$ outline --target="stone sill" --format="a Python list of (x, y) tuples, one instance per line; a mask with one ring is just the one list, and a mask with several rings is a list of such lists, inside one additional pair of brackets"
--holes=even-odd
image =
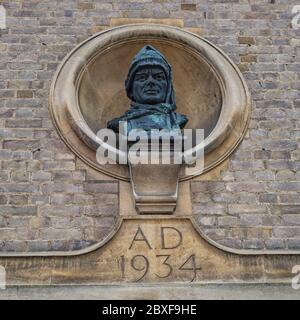
[(110, 300), (125, 299), (130, 300), (141, 299), (145, 300), (164, 299), (172, 300), (179, 299), (202, 300), (262, 300), (285, 299), (293, 299), (298, 300), (300, 296), (300, 291), (292, 288), (290, 284), (259, 284), (254, 284), (188, 284), (180, 285), (176, 284), (162, 285), (137, 285), (133, 284), (119, 285), (82, 285), (60, 286), (33, 286), (11, 287), (5, 290), (0, 290), (0, 300), (16, 300), (20, 299), (33, 300), (37, 299), (42, 300), (65, 300), (67, 298), (72, 300), (77, 299), (92, 299)]

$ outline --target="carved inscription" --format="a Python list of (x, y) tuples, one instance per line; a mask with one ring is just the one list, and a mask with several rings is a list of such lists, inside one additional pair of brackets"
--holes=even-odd
[(156, 226), (155, 230), (149, 230), (149, 228), (144, 228), (138, 225), (135, 232), (132, 237), (128, 237), (129, 242), (126, 253), (120, 256), (118, 260), (123, 280), (135, 282), (145, 280), (150, 278), (157, 281), (166, 280), (171, 281), (172, 277), (181, 278), (186, 281), (195, 281), (198, 272), (202, 269), (192, 247), (188, 251), (184, 246), (184, 235), (182, 231), (177, 228), (170, 226)]

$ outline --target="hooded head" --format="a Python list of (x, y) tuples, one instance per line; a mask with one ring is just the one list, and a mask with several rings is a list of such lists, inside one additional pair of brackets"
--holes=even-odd
[[(163, 86), (162, 90), (164, 91), (164, 101), (160, 101), (168, 104), (175, 104), (174, 93), (172, 83), (172, 69), (170, 65), (162, 54), (157, 50), (149, 45), (145, 45), (136, 55), (133, 59), (126, 79), (125, 84), (127, 95), (130, 99), (134, 101), (134, 95), (137, 94), (133, 92), (133, 87), (134, 81), (138, 81), (136, 77), (136, 73), (146, 73), (146, 76), (149, 72), (149, 76), (146, 80), (144, 74), (140, 79), (147, 81), (151, 81), (152, 78), (155, 78), (155, 73), (159, 73), (160, 70), (162, 70), (164, 74), (165, 80), (158, 84)], [(149, 96), (151, 93), (151, 84), (148, 83), (148, 88)], [(155, 87), (153, 89), (152, 95), (155, 95)], [(155, 79), (152, 81), (154, 82), (153, 86), (155, 86)], [(159, 79), (159, 75), (157, 75), (157, 79)], [(139, 103), (143, 103), (141, 100)]]

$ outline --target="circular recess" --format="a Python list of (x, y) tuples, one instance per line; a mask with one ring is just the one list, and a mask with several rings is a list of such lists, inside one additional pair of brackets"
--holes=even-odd
[[(185, 153), (186, 157), (197, 149), (204, 148), (205, 155), (204, 168), (190, 167), (187, 175), (184, 164), (179, 180), (185, 180), (206, 172), (216, 166), (232, 153), (244, 136), (248, 124), (250, 109), (250, 97), (244, 80), (240, 72), (230, 59), (218, 48), (206, 40), (194, 34), (175, 27), (151, 24), (137, 24), (118, 27), (97, 34), (80, 44), (64, 59), (56, 73), (53, 80), (50, 93), (50, 110), (55, 125), (61, 137), (76, 155), (95, 169), (114, 177), (124, 180), (129, 180), (129, 174), (127, 165), (100, 165), (96, 159), (96, 149), (99, 143), (104, 143), (95, 135), (99, 129), (106, 127), (107, 121), (124, 113), (129, 108), (129, 101), (125, 93), (124, 83), (130, 63), (135, 54), (146, 44), (150, 44), (163, 53), (172, 66), (173, 70), (173, 81), (176, 98), (177, 111), (186, 115), (190, 120), (185, 128), (204, 129), (205, 140), (203, 144), (196, 145)], [(122, 156), (122, 151), (112, 147), (112, 151)]]

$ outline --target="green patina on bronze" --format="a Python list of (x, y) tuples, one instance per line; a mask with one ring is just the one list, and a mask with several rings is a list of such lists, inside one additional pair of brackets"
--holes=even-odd
[(107, 127), (119, 133), (119, 121), (127, 121), (127, 133), (134, 129), (142, 129), (148, 131), (152, 129), (165, 129), (170, 130), (183, 128), (188, 120), (186, 116), (176, 112), (175, 96), (172, 81), (172, 70), (171, 66), (163, 55), (157, 50), (149, 45), (145, 45), (137, 54), (132, 61), (125, 84), (127, 95), (131, 101), (131, 107), (125, 114), (108, 122)]

